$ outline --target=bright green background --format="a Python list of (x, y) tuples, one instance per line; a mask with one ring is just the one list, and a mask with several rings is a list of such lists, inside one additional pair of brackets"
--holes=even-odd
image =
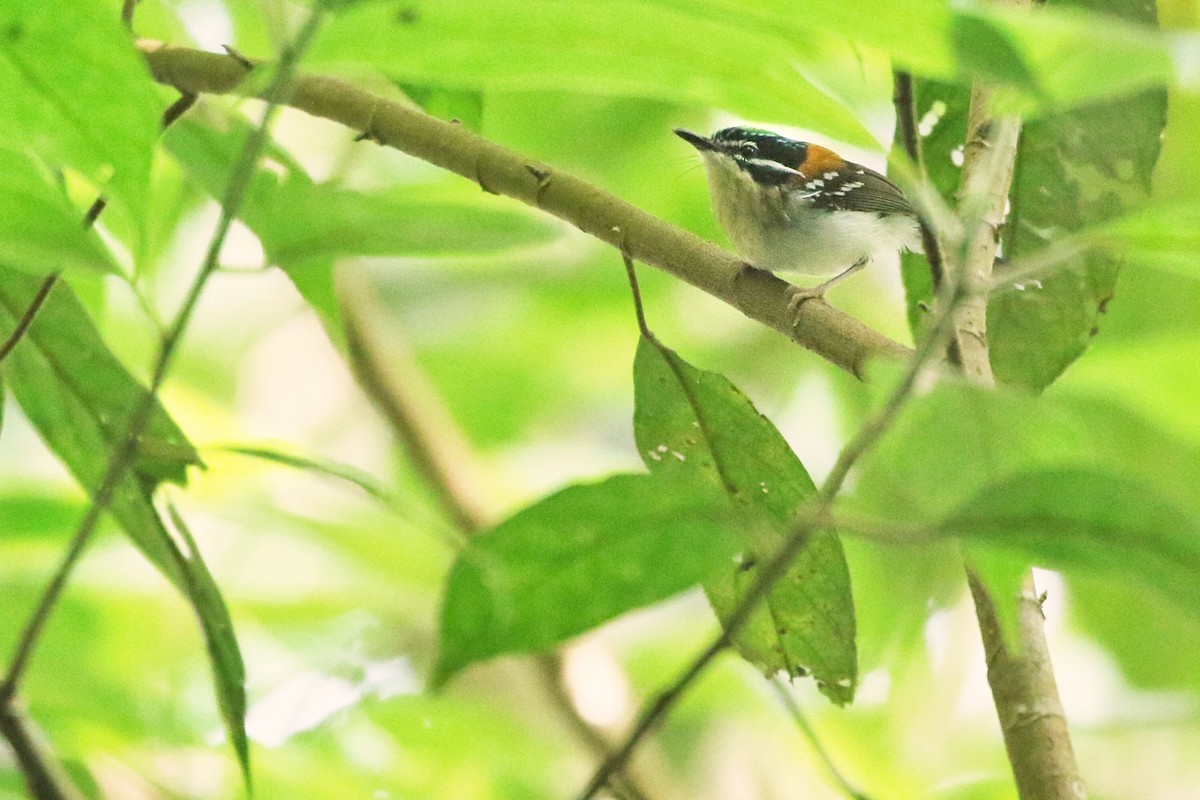
[[(1061, 3), (1028, 18), (935, 1), (353, 2), (331, 14), (306, 62), (396, 97), (401, 87), (438, 116), (455, 117), (486, 137), (571, 171), (666, 219), (720, 242), (701, 172), (671, 126), (710, 130), (735, 120), (780, 126), (879, 166), (891, 138), (890, 58), (923, 79), (1004, 81), (1005, 104), (1032, 121), (1167, 84), (1168, 124), (1147, 205), (1084, 234), (1127, 258), (1089, 347), (1040, 398), (986, 399), (949, 386), (916, 402), (857, 477), (853, 508), (960, 534), (1064, 573), (1045, 577), (1049, 634), (1081, 767), (1096, 798), (1180, 798), (1200, 794), (1200, 16), (1194, 2), (1160, 2), (1161, 36)], [(255, 792), (263, 797), (564, 798), (581, 787), (595, 760), (546, 699), (528, 658), (506, 656), (465, 669), (436, 694), (421, 692), (438, 658), (439, 607), (458, 538), (354, 383), (339, 348), (334, 276), (352, 275), (375, 290), (379, 337), (371, 342), (406, 379), (427, 384), (465, 454), (456, 462), (490, 522), (569, 484), (643, 469), (634, 433), (634, 356), (640, 342), (618, 253), (473, 184), (355, 138), (356, 132), (286, 112), (165, 390), (154, 438), (165, 446), (138, 461), (138, 478), (151, 484), (182, 479), (186, 463), (196, 460), (166, 416), (168, 410), (207, 469), (187, 468), (188, 485), (159, 488), (177, 507), (222, 592), (245, 660)], [(10, 100), (0, 121), (0, 331), (8, 332), (33, 275), (66, 268), (78, 299), (46, 309), (55, 336), (27, 340), (3, 367), (7, 396), (0, 430), (0, 658), (7, 658), (207, 242), (219, 192), (258, 105), (208, 97), (162, 140), (154, 138), (159, 111), (175, 98), (150, 82), (117, 17), (120, 3), (0, 1), (0, 85)], [(190, 603), (204, 608), (209, 632), (221, 605), (174, 572), (142, 485), (131, 479), (117, 507), (119, 521), (185, 591), (181, 595), (109, 524), (97, 539), (42, 640), (23, 691), (30, 713), (82, 787), (96, 796), (237, 797), (238, 763), (225, 743), (211, 669)], [(873, 797), (965, 800), (1015, 798), (984, 679), (981, 651), (953, 545), (891, 547), (844, 536), (858, 625), (857, 701), (844, 710), (828, 704), (811, 681), (795, 684), (828, 748), (851, 779)], [(651, 328), (692, 366), (727, 376), (785, 436), (818, 483), (879, 394), (741, 316), (649, 267), (639, 270)], [(636, 773), (652, 798), (841, 797), (755, 669), (732, 655), (721, 658), (643, 751)], [(566, 664), (582, 708), (599, 702), (615, 735), (640, 701), (673, 677), (717, 629), (698, 590), (629, 616), (571, 643)], [(270, 58), (305, 6), (277, 0), (143, 1), (138, 36)], [(836, 305), (895, 338), (907, 339), (907, 308), (893, 265), (878, 268), (830, 294)], [(357, 470), (347, 480), (213, 448), (241, 443)], [(97, 232), (83, 234), (77, 221), (100, 189), (113, 200)], [(0, 798), (22, 796), (21, 780), (0, 749)], [(653, 600), (697, 579), (662, 575), (640, 600)], [(689, 559), (688, 570), (726, 557), (720, 544)]]

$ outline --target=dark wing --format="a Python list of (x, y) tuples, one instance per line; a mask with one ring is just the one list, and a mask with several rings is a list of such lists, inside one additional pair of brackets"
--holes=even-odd
[[(834, 173), (826, 173), (819, 177), (822, 185), (812, 187), (811, 203), (818, 208), (876, 213), (916, 215), (916, 211), (899, 188), (881, 174), (860, 165), (848, 162)], [(803, 187), (808, 191), (810, 185), (817, 181), (811, 181)]]

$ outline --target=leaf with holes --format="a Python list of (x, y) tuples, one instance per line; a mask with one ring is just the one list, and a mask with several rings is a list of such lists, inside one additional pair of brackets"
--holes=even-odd
[[(1101, 225), (1138, 207), (1148, 197), (1151, 173), (1158, 158), (1166, 115), (1166, 90), (1152, 89), (1059, 112), (1046, 113), (1027, 122), (1022, 133), (1010, 197), (1010, 213), (1000, 233), (1001, 254), (1011, 262), (1037, 253), (1056, 241)], [(1099, 328), (1104, 310), (1113, 296), (1117, 274), (1124, 262), (1117, 249), (1097, 249), (1077, 254), (1041, 278), (1012, 284), (994, 293), (988, 308), (988, 335), (992, 367), (999, 382), (1041, 391), (1082, 354)], [(918, 81), (914, 90), (917, 120), (927, 117), (932, 126), (923, 136), (924, 157), (931, 182), (949, 202), (958, 190), (969, 94), (964, 86)], [(924, 257), (906, 254), (903, 262), (911, 328), (918, 332), (925, 316), (922, 307), (930, 298)], [(1094, 0), (1084, 3), (1050, 2), (1050, 6), (1085, 6), (1143, 26), (1155, 24), (1154, 5), (1118, 3), (1113, 0)], [(997, 267), (996, 278), (1003, 278), (1004, 267)]]
[[(758, 565), (770, 559), (793, 529), (793, 521), (799, 509), (815, 497), (815, 488), (802, 464), (773, 425), (724, 376), (695, 369), (669, 349), (644, 337), (639, 344), (635, 365), (635, 434), (641, 456), (653, 473), (676, 476), (726, 496), (737, 510), (745, 538), (740, 563), (704, 585), (720, 619), (728, 618), (758, 574)], [(790, 677), (811, 672), (822, 692), (839, 705), (852, 700), (857, 678), (854, 610), (847, 565), (837, 535), (818, 530), (734, 642), (741, 654), (769, 675), (784, 670)]]

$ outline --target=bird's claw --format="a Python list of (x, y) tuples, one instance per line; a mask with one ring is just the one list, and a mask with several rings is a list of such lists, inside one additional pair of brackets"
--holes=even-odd
[(797, 322), (801, 308), (807, 301), (816, 300), (824, 301), (825, 285), (814, 287), (805, 287), (791, 286), (788, 291), (788, 310), (792, 317), (793, 327)]

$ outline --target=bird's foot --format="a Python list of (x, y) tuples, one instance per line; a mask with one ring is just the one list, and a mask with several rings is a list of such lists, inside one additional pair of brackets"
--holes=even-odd
[(802, 306), (809, 301), (816, 300), (824, 302), (824, 295), (827, 288), (826, 283), (815, 287), (807, 287), (791, 286), (788, 290), (788, 310), (792, 317), (793, 328), (797, 322)]

